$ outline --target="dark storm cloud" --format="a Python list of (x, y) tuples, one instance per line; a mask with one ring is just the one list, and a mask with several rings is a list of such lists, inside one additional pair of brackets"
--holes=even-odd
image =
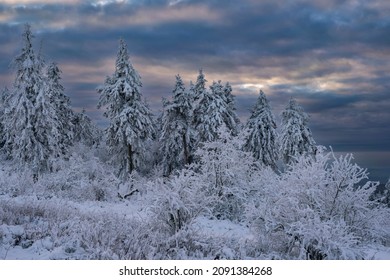
[(200, 68), (204, 69), (209, 85), (214, 81), (230, 82), (236, 95), (237, 111), (243, 121), (248, 117), (261, 87), (267, 95), (278, 121), (281, 113), (291, 96), (296, 98), (310, 116), (310, 125), (319, 144), (331, 145), (340, 151), (389, 151), (390, 119), (390, 62), (388, 58), (390, 54), (390, 2), (377, 0), (368, 1), (310, 0), (286, 1), (282, 0), (208, 1), (85, 1), (71, 0), (64, 3), (43, 0), (25, 1), (5, 0), (0, 5), (0, 86), (11, 85), (13, 77), (8, 66), (20, 49), (20, 36), (25, 22), (31, 23), (36, 37), (34, 44), (38, 51), (42, 39), (42, 51), (47, 61), (57, 61), (63, 72), (63, 83), (77, 111), (84, 107), (99, 124), (107, 123), (96, 108), (98, 98), (96, 87), (104, 83), (105, 77), (113, 73), (119, 37), (125, 39), (128, 45), (132, 63), (141, 75), (143, 83), (143, 93), (156, 113), (161, 109), (161, 97), (169, 97), (172, 91), (175, 74), (180, 73), (188, 86), (190, 80), (195, 81)]

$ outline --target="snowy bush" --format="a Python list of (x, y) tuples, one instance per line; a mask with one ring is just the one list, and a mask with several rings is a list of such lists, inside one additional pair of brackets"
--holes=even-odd
[(101, 162), (94, 154), (94, 149), (89, 149), (83, 145), (73, 147), (73, 152), (68, 160), (57, 161), (57, 171), (52, 173), (44, 174), (42, 176), (36, 184), (41, 193), (47, 197), (54, 196), (68, 198), (74, 200), (111, 200), (117, 196), (117, 188), (119, 181), (114, 175), (112, 169), (107, 165)]
[(157, 227), (170, 235), (174, 234), (189, 226), (193, 220), (202, 214), (210, 214), (211, 205), (216, 201), (215, 197), (206, 193), (206, 187), (197, 174), (190, 170), (183, 170), (179, 172), (177, 176), (173, 176), (168, 180), (164, 181), (159, 179), (152, 185), (155, 192), (155, 197), (151, 205), (151, 210), (156, 219), (155, 224)]
[[(24, 202), (16, 203), (3, 203), (3, 209), (1, 213), (0, 221), (3, 225), (1, 231), (3, 236), (0, 247), (11, 247), (20, 246), (24, 249), (31, 247), (38, 253), (49, 253), (54, 259), (126, 259), (137, 258), (133, 251), (130, 252), (128, 245), (136, 240), (139, 236), (137, 229), (139, 226), (137, 219), (128, 219), (111, 213), (101, 212), (97, 213), (77, 210), (69, 205), (61, 205), (57, 199), (42, 201), (27, 198)], [(137, 235), (132, 234), (135, 231)]]
[(0, 194), (6, 194), (10, 196), (15, 197), (19, 196), (31, 191), (31, 186), (34, 184), (33, 179), (32, 172), (27, 169), (17, 172), (15, 170), (15, 166), (11, 164), (2, 166), (2, 170), (0, 172)]
[(367, 181), (367, 171), (352, 163), (352, 155), (336, 157), (331, 153), (319, 152), (314, 160), (310, 157), (298, 157), (296, 163), (291, 165), (288, 171), (280, 176), (279, 180), (272, 186), (274, 192), (268, 191), (268, 196), (259, 199), (263, 203), (258, 203), (257, 207), (251, 209), (247, 213), (258, 214), (257, 223), (253, 224), (259, 237), (259, 241), (266, 250), (278, 253), (278, 258), (289, 259), (353, 259), (364, 258), (364, 245), (370, 242), (385, 242), (389, 238), (390, 228), (389, 211), (384, 207), (370, 200), (370, 196), (375, 190), (377, 183)]
[(204, 142), (195, 154), (199, 159), (199, 165), (191, 167), (195, 169), (197, 168), (203, 180), (207, 185), (207, 191), (209, 195), (217, 196), (218, 200), (214, 206), (213, 211), (216, 217), (221, 218), (226, 218), (239, 221), (242, 220), (244, 205), (249, 197), (251, 190), (251, 182), (255, 179), (258, 168), (249, 152), (245, 152), (241, 150), (243, 142), (239, 137), (234, 137), (223, 128), (219, 130), (219, 135), (218, 139), (212, 142)]

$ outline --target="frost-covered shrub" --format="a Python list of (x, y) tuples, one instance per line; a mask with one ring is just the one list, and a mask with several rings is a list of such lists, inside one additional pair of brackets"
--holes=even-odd
[(74, 200), (95, 200), (99, 201), (106, 200), (111, 200), (117, 196), (117, 190), (119, 181), (113, 173), (111, 167), (100, 160), (96, 155), (98, 152), (93, 148), (88, 147), (84, 145), (77, 145), (71, 148), (72, 153), (68, 159), (59, 158), (53, 165), (52, 172), (41, 173), (37, 180), (33, 177), (33, 172), (27, 168), (21, 169), (16, 166), (11, 162), (5, 162), (0, 173), (0, 194), (6, 194), (15, 197), (23, 195), (32, 195), (44, 198), (49, 198), (54, 196), (66, 198)]
[(251, 182), (254, 180), (259, 169), (250, 153), (241, 150), (243, 142), (239, 137), (234, 137), (224, 129), (219, 130), (219, 138), (212, 142), (203, 143), (201, 147), (197, 150), (196, 155), (199, 160), (199, 165), (191, 167), (199, 172), (202, 179), (207, 185), (207, 191), (209, 195), (217, 196), (218, 200), (214, 206), (213, 211), (216, 217), (223, 219), (225, 218), (238, 221), (242, 219), (244, 206), (248, 199), (251, 191)]
[(139, 247), (139, 255), (131, 244), (136, 243), (144, 231), (139, 220), (101, 211), (100, 212), (77, 209), (57, 199), (41, 200), (26, 198), (24, 201), (2, 202), (2, 207), (0, 219), (0, 231), (3, 237), (0, 243), (0, 253), (3, 245), (8, 248), (20, 246), (24, 249), (31, 247), (39, 254), (50, 254), (50, 258), (57, 259), (131, 259), (142, 258), (145, 247)]
[(75, 151), (69, 158), (69, 160), (60, 161), (57, 163), (58, 167), (56, 172), (42, 175), (42, 176), (36, 184), (45, 197), (56, 196), (69, 198), (73, 200), (95, 200), (99, 201), (106, 200), (111, 200), (117, 196), (117, 188), (119, 181), (114, 175), (109, 165), (103, 163), (94, 155), (94, 151), (85, 147), (84, 153), (78, 153)]
[(152, 187), (155, 191), (155, 196), (152, 201), (150, 209), (155, 217), (155, 225), (160, 231), (161, 229), (169, 235), (174, 234), (187, 227), (188, 227), (195, 218), (202, 214), (209, 214), (212, 205), (216, 200), (214, 196), (207, 193), (206, 186), (199, 176), (199, 175), (190, 170), (181, 170), (177, 176), (173, 176), (165, 181), (159, 179), (153, 183)]
[(386, 242), (390, 236), (390, 223), (388, 209), (369, 199), (371, 195), (375, 190), (377, 183), (367, 181), (367, 171), (352, 163), (352, 155), (336, 157), (332, 154), (319, 151), (314, 161), (311, 157), (300, 157), (271, 187), (273, 191), (264, 191), (269, 194), (259, 198), (257, 205), (250, 205), (247, 213), (252, 220), (255, 231), (264, 253), (275, 252), (277, 257), (285, 259), (353, 259), (364, 258), (364, 244), (371, 242)]
[[(140, 195), (147, 195), (148, 190), (147, 187), (149, 180), (145, 177), (144, 177), (136, 171), (133, 172), (127, 176), (125, 180), (122, 179), (118, 184), (118, 188), (117, 193), (118, 197), (122, 199), (129, 199), (139, 194)], [(152, 198), (145, 197), (145, 201)]]
[(6, 194), (15, 197), (23, 195), (31, 192), (31, 186), (34, 184), (33, 179), (33, 174), (30, 170), (26, 169), (18, 171), (16, 171), (15, 166), (11, 165), (2, 166), (2, 170), (0, 172), (0, 194)]
[[(147, 259), (160, 259), (164, 260), (171, 259), (175, 260), (198, 259), (240, 259), (238, 249), (239, 245), (229, 238), (225, 237), (217, 238), (200, 232), (192, 226), (191, 226), (185, 230), (182, 230), (167, 238), (162, 238), (157, 235), (150, 244), (149, 250), (150, 254)], [(231, 247), (235, 247), (232, 250)]]

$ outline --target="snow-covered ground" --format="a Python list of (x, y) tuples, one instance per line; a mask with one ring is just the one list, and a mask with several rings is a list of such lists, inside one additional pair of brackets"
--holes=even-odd
[[(0, 226), (0, 259), (22, 259), (27, 260), (39, 259), (43, 260), (52, 259), (82, 259), (91, 257), (82, 243), (87, 241), (83, 231), (96, 230), (98, 225), (111, 224), (117, 222), (123, 223), (126, 229), (131, 230), (131, 223), (145, 221), (149, 218), (148, 208), (143, 206), (141, 200), (136, 198), (130, 201), (126, 200), (111, 202), (76, 202), (55, 198), (40, 200), (33, 196), (11, 197), (7, 195), (0, 195), (0, 204), (4, 206), (2, 214), (4, 220), (9, 220)], [(194, 231), (197, 231), (200, 236), (207, 236), (216, 240), (228, 240), (251, 239), (252, 235), (247, 227), (225, 220), (211, 220), (203, 216), (193, 221), (192, 226)], [(114, 239), (118, 236), (102, 236), (104, 230), (100, 229), (97, 237), (102, 240), (88, 240), (97, 244), (105, 239)], [(230, 252), (229, 243), (220, 248), (226, 256), (234, 257), (234, 253)], [(116, 258), (116, 256), (104, 255), (105, 258)], [(9, 214), (13, 217), (4, 217)]]
[[(7, 195), (0, 195), (0, 202), (4, 209), (0, 213), (3, 217), (3, 223), (0, 227), (0, 260), (38, 260), (61, 259), (89, 259), (94, 258), (117, 259), (122, 257), (115, 253), (125, 249), (126, 243), (122, 243), (123, 248), (113, 248), (117, 245), (115, 239), (127, 234), (131, 236), (132, 224), (147, 221), (151, 213), (140, 198), (110, 202), (89, 201), (77, 202), (55, 198), (40, 200), (33, 196), (11, 197)], [(257, 241), (252, 230), (247, 226), (227, 220), (211, 219), (205, 216), (200, 216), (194, 220), (191, 226), (191, 232), (196, 232), (197, 237), (208, 237), (193, 241), (195, 245), (202, 242), (198, 247), (205, 247), (205, 243), (215, 242), (215, 244), (208, 244), (210, 255), (197, 257), (202, 258), (222, 258), (237, 259), (237, 246)], [(379, 245), (372, 244), (366, 246), (365, 259), (390, 260), (390, 248)], [(103, 228), (115, 225), (113, 229)], [(243, 259), (251, 257), (240, 255)], [(15, 215), (9, 218), (4, 215)], [(119, 227), (117, 223), (122, 223)]]

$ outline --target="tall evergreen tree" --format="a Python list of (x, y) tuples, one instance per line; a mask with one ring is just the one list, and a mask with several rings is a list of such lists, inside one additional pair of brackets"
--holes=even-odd
[(33, 125), (34, 137), (39, 144), (36, 148), (35, 154), (39, 155), (34, 157), (33, 166), (40, 166), (38, 170), (46, 171), (51, 169), (55, 160), (63, 155), (67, 150), (69, 143), (65, 143), (62, 141), (63, 133), (62, 127), (56, 104), (53, 101), (53, 93), (47, 81), (44, 85), (43, 90), (40, 90), (35, 102), (35, 105), (33, 109), (34, 115)]
[(231, 110), (232, 106), (227, 104), (227, 96), (221, 83), (222, 82), (214, 82), (210, 87), (210, 91), (206, 90), (205, 85), (207, 81), (205, 78), (202, 70), (200, 70), (197, 80), (194, 86), (194, 99), (193, 122), (193, 126), (198, 134), (197, 141), (198, 143), (202, 142), (213, 141), (218, 138), (218, 131), (221, 126), (225, 126), (228, 131), (233, 134), (237, 134), (238, 128), (237, 122), (238, 118), (233, 110)]
[(223, 122), (229, 132), (233, 135), (237, 135), (239, 130), (239, 125), (240, 121), (235, 111), (234, 98), (232, 94), (232, 88), (228, 82), (225, 87), (222, 86), (221, 81), (213, 82), (213, 83), (210, 87), (211, 93), (215, 100), (214, 102), (219, 103), (219, 110), (218, 110), (222, 117)]
[(192, 89), (194, 93), (194, 100), (197, 101), (203, 98), (203, 95), (207, 93), (206, 86), (207, 81), (203, 72), (203, 69), (200, 69), (199, 72), (195, 85), (191, 84), (193, 83), (191, 82), (190, 87), (191, 91)]
[(58, 144), (62, 154), (66, 154), (69, 146), (72, 145), (74, 130), (72, 121), (74, 117), (73, 111), (71, 108), (70, 101), (69, 97), (64, 94), (64, 88), (60, 82), (61, 78), (61, 71), (56, 63), (51, 63), (47, 68), (47, 87), (48, 95), (50, 95), (50, 99), (49, 101), (54, 107), (53, 109), (57, 119), (56, 125), (59, 131)]
[(190, 83), (190, 94), (192, 94), (194, 102), (193, 107), (193, 112), (192, 125), (196, 132), (196, 141), (198, 146), (198, 143), (212, 140), (208, 132), (209, 129), (208, 124), (210, 120), (207, 112), (211, 99), (210, 95), (206, 89), (206, 81), (205, 76), (202, 69), (200, 69), (197, 79), (195, 84)]
[(106, 106), (106, 110), (104, 114), (110, 121), (110, 125), (106, 131), (107, 137), (107, 143), (113, 156), (120, 165), (120, 174), (128, 174), (141, 167), (143, 161), (145, 150), (145, 142), (149, 139), (153, 138), (155, 134), (155, 130), (151, 112), (146, 103), (141, 100), (142, 96), (140, 92), (142, 85), (141, 80), (139, 75), (130, 62), (126, 43), (121, 39), (119, 49), (117, 56), (115, 70), (114, 74), (106, 79), (105, 84), (97, 89), (100, 96), (98, 107)]
[(234, 102), (234, 95), (232, 93), (232, 88), (229, 82), (227, 82), (224, 87), (223, 90), (225, 96), (226, 102), (229, 106), (231, 110), (236, 110)]
[(34, 171), (35, 177), (41, 172), (51, 168), (51, 157), (58, 155), (58, 146), (57, 144), (59, 132), (57, 129), (58, 119), (54, 106), (51, 100), (47, 82), (43, 74), (44, 63), (40, 56), (36, 57), (32, 44), (33, 37), (30, 26), (26, 25), (25, 30), (22, 36), (23, 40), (23, 45), (21, 53), (14, 59), (14, 66), (16, 70), (16, 75), (14, 84), (7, 101), (7, 106), (4, 117), (5, 135), (5, 142), (4, 149), (9, 156), (20, 165), (26, 165)]
[(162, 150), (164, 169), (164, 175), (167, 176), (175, 169), (190, 163), (193, 149), (193, 138), (191, 126), (191, 115), (192, 107), (190, 94), (185, 91), (184, 83), (179, 75), (177, 74), (175, 86), (173, 93), (172, 101), (163, 100), (164, 110), (162, 118), (162, 131), (160, 140), (162, 143)]
[(225, 98), (225, 102), (227, 103), (229, 111), (230, 111), (232, 116), (234, 116), (235, 120), (235, 122), (237, 125), (238, 131), (240, 127), (240, 120), (236, 113), (235, 98), (235, 97), (232, 93), (232, 88), (229, 82), (226, 82), (226, 83), (223, 89), (224, 94)]
[(245, 129), (247, 133), (244, 146), (243, 147), (245, 151), (252, 152), (255, 159), (265, 165), (276, 169), (276, 162), (278, 158), (277, 141), (276, 124), (268, 101), (263, 91), (261, 89), (256, 104), (253, 109), (250, 117), (247, 122)]
[(289, 103), (285, 109), (282, 113), (282, 120), (280, 140), (280, 154), (285, 164), (289, 164), (295, 162), (296, 157), (303, 155), (312, 155), (316, 153), (317, 148), (311, 132), (308, 126), (308, 115), (303, 111), (302, 107), (298, 105), (295, 99), (290, 99)]

